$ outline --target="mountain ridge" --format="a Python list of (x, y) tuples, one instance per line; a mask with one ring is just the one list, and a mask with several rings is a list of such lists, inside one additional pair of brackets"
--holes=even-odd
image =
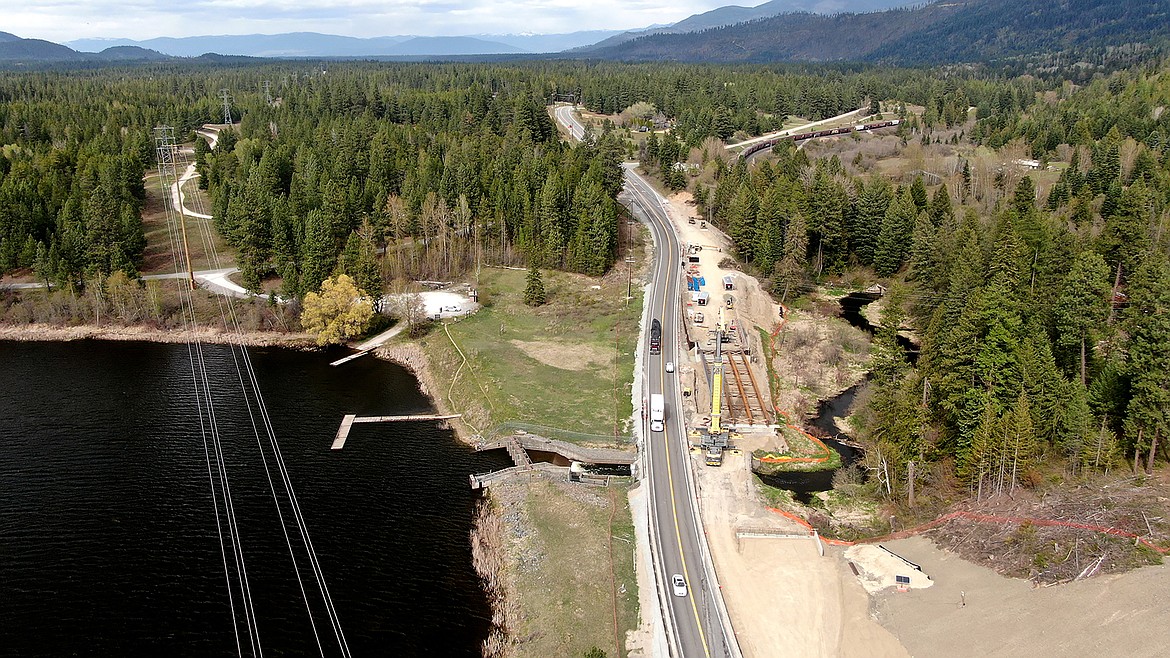
[(901, 65), (935, 64), (993, 60), (1049, 52), (1062, 52), (1170, 40), (1170, 19), (1166, 0), (1130, 0), (1124, 4), (1105, 0), (941, 0), (927, 5), (861, 14), (846, 13), (828, 16), (805, 13), (792, 13), (689, 33), (644, 35), (624, 43), (577, 52), (580, 57), (627, 61), (752, 62), (810, 61), (867, 61)]

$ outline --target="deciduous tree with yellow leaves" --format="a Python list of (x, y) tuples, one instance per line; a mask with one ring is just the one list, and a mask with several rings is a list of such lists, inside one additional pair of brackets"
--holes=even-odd
[(319, 345), (342, 343), (349, 338), (360, 334), (368, 324), (373, 315), (373, 303), (366, 292), (357, 287), (352, 278), (342, 273), (335, 278), (331, 277), (324, 280), (319, 293), (311, 292), (304, 297), (301, 319), (302, 326), (308, 331), (316, 335), (316, 340)]

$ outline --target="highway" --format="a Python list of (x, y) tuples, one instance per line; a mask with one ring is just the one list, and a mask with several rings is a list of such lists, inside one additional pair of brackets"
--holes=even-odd
[(583, 141), (585, 133), (585, 128), (575, 116), (576, 106), (570, 105), (559, 105), (555, 107), (555, 112), (558, 122), (568, 130), (572, 138), (577, 141)]
[[(732, 633), (708, 551), (693, 487), (687, 430), (683, 421), (681, 392), (676, 373), (666, 373), (666, 362), (680, 363), (679, 341), (681, 316), (682, 249), (666, 210), (666, 200), (636, 172), (636, 163), (623, 164), (625, 189), (650, 231), (655, 248), (652, 274), (645, 301), (649, 320), (657, 318), (662, 322), (661, 355), (650, 355), (647, 342), (638, 347), (643, 351), (642, 394), (643, 480), (649, 487), (650, 529), (657, 600), (665, 604), (667, 641), (672, 654), (681, 658), (741, 657)], [(574, 114), (576, 107), (562, 104), (554, 109), (557, 120), (576, 141), (582, 139), (586, 130)], [(649, 431), (649, 397), (656, 392), (665, 395), (666, 421), (663, 433)], [(682, 574), (687, 584), (687, 596), (675, 596), (671, 583), (673, 574)]]
[[(655, 579), (667, 602), (669, 641), (681, 657), (739, 656), (738, 648), (728, 638), (729, 629), (721, 621), (725, 616), (721, 595), (708, 559), (704, 559), (707, 549), (694, 495), (687, 429), (683, 421), (681, 392), (676, 373), (666, 373), (666, 362), (678, 363), (686, 354), (679, 354), (681, 265), (681, 247), (664, 208), (666, 202), (649, 183), (637, 174), (632, 164), (624, 167), (626, 190), (642, 210), (655, 245), (655, 257), (646, 302), (650, 318), (660, 318), (663, 330), (661, 355), (651, 355), (647, 348), (643, 361), (643, 386), (646, 401), (652, 393), (662, 393), (666, 401), (666, 421), (664, 433), (650, 432), (647, 423), (644, 427), (646, 481), (650, 487), (651, 532), (655, 549)], [(688, 596), (682, 597), (674, 595), (670, 580), (673, 574), (682, 574), (688, 586)]]

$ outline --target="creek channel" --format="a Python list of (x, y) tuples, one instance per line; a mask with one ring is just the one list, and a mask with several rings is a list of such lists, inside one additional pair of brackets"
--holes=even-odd
[[(868, 383), (868, 374), (866, 379), (852, 386), (835, 396), (821, 401), (818, 405), (816, 415), (806, 423), (813, 433), (832, 449), (841, 455), (843, 467), (849, 467), (861, 459), (864, 454), (837, 425), (836, 419), (846, 417), (858, 394)], [(772, 474), (757, 474), (765, 484), (793, 492), (795, 499), (808, 505), (815, 493), (832, 490), (836, 469), (811, 472), (791, 472)], [(862, 308), (878, 299), (878, 295), (862, 292), (853, 292), (839, 300), (840, 311), (839, 316), (851, 325), (873, 335), (877, 329), (861, 312)], [(899, 334), (895, 339), (904, 351), (907, 359), (912, 365), (917, 363), (919, 352), (917, 346), (908, 338)]]

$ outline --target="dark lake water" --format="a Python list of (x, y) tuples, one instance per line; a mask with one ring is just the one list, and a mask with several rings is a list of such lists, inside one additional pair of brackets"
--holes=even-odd
[[(186, 345), (85, 341), (68, 343), (0, 343), (0, 654), (15, 656), (235, 656), (237, 647)], [(466, 475), (509, 465), (505, 456), (476, 455), (433, 423), (355, 425), (343, 451), (329, 450), (343, 413), (387, 415), (430, 411), (412, 376), (399, 367), (367, 357), (334, 369), (328, 365), (333, 355), (253, 348), (250, 353), (301, 509), (351, 652), (361, 656), (473, 656), (490, 628), (490, 610), (472, 567), (468, 535), (477, 501)], [(267, 655), (319, 655), (289, 553), (228, 347), (205, 347), (261, 646)], [(306, 562), (300, 563), (325, 655), (340, 655)], [(290, 533), (296, 528), (285, 509)]]

